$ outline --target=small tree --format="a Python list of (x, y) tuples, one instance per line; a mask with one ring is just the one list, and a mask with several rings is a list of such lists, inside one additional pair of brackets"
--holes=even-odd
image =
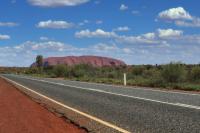
[(40, 74), (41, 72), (42, 74), (43, 61), (43, 56), (42, 55), (38, 55), (36, 58), (36, 64), (38, 68)]
[(165, 82), (174, 83), (180, 82), (184, 80), (186, 76), (186, 72), (185, 68), (182, 64), (178, 63), (170, 63), (170, 64), (163, 66), (163, 70), (161, 71), (161, 75)]
[(200, 67), (198, 66), (192, 68), (190, 76), (192, 82), (193, 80), (193, 82), (196, 81), (194, 82), (199, 81), (200, 81)]
[(58, 65), (53, 68), (53, 72), (56, 77), (68, 77), (69, 75), (69, 67), (65, 66), (67, 65), (61, 64), (59, 65)]
[(41, 68), (43, 65), (43, 56), (42, 55), (38, 55), (36, 58), (36, 63), (37, 67)]

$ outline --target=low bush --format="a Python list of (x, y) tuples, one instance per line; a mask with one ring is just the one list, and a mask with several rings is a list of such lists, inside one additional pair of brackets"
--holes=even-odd
[(58, 65), (54, 67), (53, 70), (53, 75), (50, 76), (63, 77), (67, 77), (69, 74), (69, 68), (65, 65)]
[(190, 81), (195, 82), (200, 82), (200, 67), (198, 66), (197, 66), (193, 68), (192, 69), (189, 75)]
[(168, 83), (178, 83), (184, 81), (186, 77), (186, 73), (185, 66), (179, 63), (171, 63), (167, 65), (164, 65), (162, 70), (161, 71), (161, 75), (164, 81)]

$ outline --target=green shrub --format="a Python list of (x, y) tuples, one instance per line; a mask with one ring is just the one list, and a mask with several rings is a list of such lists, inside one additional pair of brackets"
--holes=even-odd
[(53, 74), (51, 76), (61, 77), (65, 77), (69, 75), (69, 68), (65, 65), (58, 65), (54, 67), (53, 70)]
[(186, 76), (186, 71), (184, 65), (183, 65), (179, 63), (171, 63), (167, 65), (164, 65), (162, 71), (161, 70), (161, 75), (164, 81), (170, 83), (176, 83), (184, 81)]
[(39, 73), (39, 69), (36, 67), (31, 67), (24, 73), (27, 74), (35, 74)]
[(200, 67), (198, 66), (194, 67), (193, 67), (189, 76), (191, 81), (194, 82), (200, 81)]
[(90, 65), (84, 64), (79, 64), (81, 65), (77, 65), (72, 68), (71, 72), (71, 76), (75, 77), (75, 78), (90, 77), (96, 76), (95, 75), (95, 68)]
[(159, 76), (160, 76), (160, 71), (159, 70), (155, 68), (150, 68), (152, 69), (147, 69), (143, 71), (142, 76), (145, 78), (153, 78)]
[(145, 69), (143, 66), (134, 66), (132, 69), (132, 70), (131, 74), (136, 76), (141, 75), (142, 75)]
[(180, 83), (182, 84), (178, 83), (180, 84), (175, 84), (171, 85), (173, 89), (176, 89), (188, 91), (200, 91), (200, 85), (187, 83)]

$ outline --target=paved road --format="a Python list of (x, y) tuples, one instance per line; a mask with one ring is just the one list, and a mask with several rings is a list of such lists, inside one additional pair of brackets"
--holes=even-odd
[(12, 75), (3, 75), (6, 77), (40, 93), (52, 98), (69, 106), (94, 116), (131, 132), (152, 133), (200, 133), (200, 95), (196, 94), (178, 93), (152, 90), (140, 88), (128, 88), (105, 85), (91, 84), (87, 83), (52, 79), (37, 78), (20, 76)]

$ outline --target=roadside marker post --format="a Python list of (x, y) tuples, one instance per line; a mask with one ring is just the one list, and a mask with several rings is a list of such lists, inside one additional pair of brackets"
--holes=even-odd
[(127, 81), (126, 77), (126, 73), (124, 73), (124, 86), (128, 85), (127, 84), (126, 79)]

